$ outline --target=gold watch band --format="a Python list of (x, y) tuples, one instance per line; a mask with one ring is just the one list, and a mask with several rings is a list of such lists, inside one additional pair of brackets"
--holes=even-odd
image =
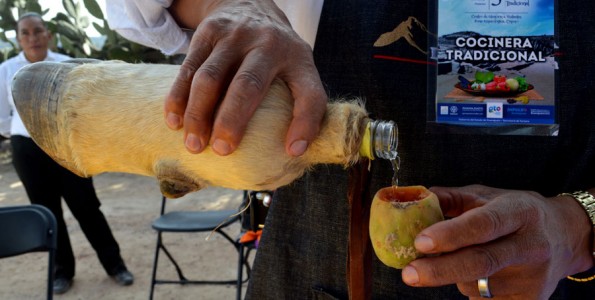
[[(563, 193), (559, 195), (564, 196), (569, 196), (573, 197), (576, 201), (580, 203), (585, 210), (590, 220), (595, 234), (595, 197), (588, 192), (584, 191), (577, 191), (570, 193)], [(595, 279), (595, 275), (584, 278), (576, 278), (571, 276), (567, 276), (568, 279), (579, 282), (586, 282)], [(594, 245), (592, 254), (595, 259), (595, 236), (593, 240)]]

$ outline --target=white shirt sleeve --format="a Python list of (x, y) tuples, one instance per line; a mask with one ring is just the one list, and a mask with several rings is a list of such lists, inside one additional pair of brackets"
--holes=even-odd
[(11, 115), (12, 107), (11, 107), (8, 93), (10, 92), (9, 88), (8, 88), (11, 81), (7, 74), (7, 69), (5, 65), (0, 68), (0, 135), (8, 138), (10, 136), (11, 126)]
[(289, 20), (292, 27), (298, 34), (305, 41), (314, 49), (314, 46), (323, 4), (324, 0), (274, 0), (277, 5), (286, 15)]
[(159, 49), (166, 55), (170, 55), (182, 53), (186, 53), (192, 36), (192, 32), (185, 31), (180, 28), (167, 10), (174, 0), (106, 0), (106, 12), (107, 18), (110, 28), (116, 31), (124, 37), (130, 40), (146, 46)]
[[(169, 55), (187, 52), (192, 35), (191, 31), (181, 29), (167, 10), (174, 0), (106, 0), (106, 7), (107, 19), (110, 27), (129, 40), (154, 48), (160, 49), (164, 54)], [(275, 0), (276, 4), (284, 11), (295, 31), (313, 48), (319, 21), (323, 0)]]

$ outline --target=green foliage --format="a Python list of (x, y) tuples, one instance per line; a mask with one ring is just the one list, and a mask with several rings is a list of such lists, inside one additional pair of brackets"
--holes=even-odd
[[(47, 22), (48, 28), (54, 35), (53, 50), (76, 58), (92, 58), (104, 60), (122, 60), (128, 62), (171, 63), (177, 61), (180, 57), (167, 57), (158, 50), (143, 46), (125, 39), (110, 28), (104, 14), (96, 0), (62, 0), (62, 4), (66, 13), (59, 13)], [(0, 40), (10, 46), (0, 51), (0, 63), (9, 58), (18, 54), (19, 50), (17, 44), (6, 37), (6, 32), (15, 31), (17, 17), (26, 12), (37, 12), (43, 16), (47, 15), (48, 10), (41, 7), (37, 0), (0, 0)], [(84, 30), (92, 25), (103, 38), (104, 42), (97, 46)], [(98, 19), (98, 22), (91, 22), (87, 16), (89, 14)]]

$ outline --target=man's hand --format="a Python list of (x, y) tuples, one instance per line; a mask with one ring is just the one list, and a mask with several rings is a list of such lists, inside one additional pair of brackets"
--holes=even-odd
[(569, 197), (545, 198), (535, 192), (504, 190), (475, 185), (459, 188), (432, 188), (439, 198), (445, 215), (454, 218), (429, 226), (417, 236), (415, 243), (417, 250), (427, 254), (441, 254), (437, 256), (419, 259), (412, 262), (403, 270), (403, 280), (411, 286), (436, 286), (455, 283), (463, 294), (472, 298), (479, 297), (477, 279), (489, 277), (489, 288), (493, 296), (517, 299), (546, 299), (553, 293), (559, 280), (566, 276), (587, 270), (593, 265), (590, 242), (592, 233), (591, 225), (584, 211), (576, 201)]
[(327, 97), (314, 64), (311, 49), (293, 30), (284, 14), (271, 0), (245, 1), (210, 1), (176, 0), (169, 10), (181, 26), (196, 28), (186, 58), (165, 102), (165, 116), (167, 125), (174, 130), (185, 128), (185, 146), (191, 153), (200, 153), (209, 144), (218, 155), (228, 155), (238, 147), (250, 119), (261, 102), (274, 78), (278, 77), (288, 85), (295, 100), (292, 120), (285, 141), (287, 153), (294, 156), (303, 154), (312, 140), (318, 135), (326, 107)]

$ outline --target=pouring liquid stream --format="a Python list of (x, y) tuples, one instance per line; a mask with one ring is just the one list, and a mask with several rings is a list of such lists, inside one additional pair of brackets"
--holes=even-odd
[(398, 173), (400, 166), (400, 159), (398, 155), (393, 159), (390, 159), (390, 162), (392, 166), (393, 171), (392, 184), (393, 188), (395, 189), (397, 188), (399, 184), (398, 179)]

